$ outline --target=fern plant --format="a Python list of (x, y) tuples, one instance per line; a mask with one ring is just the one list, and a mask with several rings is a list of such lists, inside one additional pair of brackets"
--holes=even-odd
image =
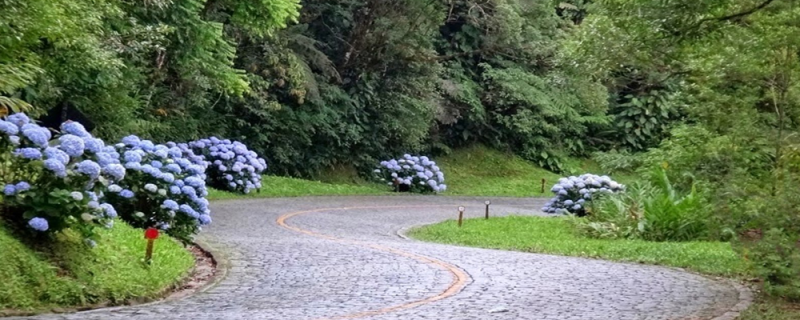
[(584, 221), (577, 222), (580, 228), (589, 235), (597, 237), (609, 237), (634, 238), (652, 241), (687, 241), (707, 239), (709, 234), (709, 224), (711, 212), (709, 205), (703, 195), (694, 187), (688, 192), (681, 192), (675, 189), (669, 180), (665, 170), (660, 167), (651, 172), (648, 181), (638, 183), (633, 185), (625, 192), (619, 194), (607, 195), (596, 202), (596, 207), (592, 214)]

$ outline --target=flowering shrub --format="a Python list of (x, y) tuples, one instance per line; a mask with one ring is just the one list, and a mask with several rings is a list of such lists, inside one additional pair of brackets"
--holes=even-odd
[(400, 160), (394, 159), (381, 162), (379, 167), (373, 171), (377, 178), (400, 191), (421, 192), (442, 192), (446, 190), (444, 175), (436, 163), (425, 156), (413, 156), (406, 153)]
[(579, 176), (572, 176), (559, 179), (559, 182), (553, 186), (551, 190), (555, 195), (541, 210), (547, 213), (565, 214), (570, 213), (579, 216), (583, 216), (587, 213), (586, 209), (594, 198), (599, 194), (606, 193), (614, 193), (625, 190), (625, 186), (612, 180), (607, 176), (600, 176), (592, 174), (584, 174)]
[(252, 190), (261, 188), (261, 174), (267, 167), (266, 161), (258, 156), (254, 151), (250, 151), (243, 143), (226, 139), (222, 140), (215, 137), (188, 142), (188, 146), (193, 153), (203, 157), (208, 165), (206, 182), (211, 186), (218, 189), (247, 194)]
[(169, 143), (162, 145), (132, 135), (124, 138), (116, 146), (128, 171), (126, 177), (117, 183), (109, 185), (106, 193), (110, 203), (117, 207), (120, 217), (133, 226), (141, 228), (156, 227), (161, 229), (171, 236), (184, 241), (189, 241), (192, 235), (211, 222), (209, 203), (206, 197), (208, 193), (205, 184), (205, 175), (206, 165), (202, 158), (193, 154), (186, 144)]
[(6, 209), (5, 218), (39, 234), (50, 234), (66, 228), (74, 229), (86, 237), (87, 243), (93, 246), (95, 242), (94, 226), (104, 226), (110, 228), (117, 213), (113, 206), (104, 202), (104, 187), (126, 177), (126, 170), (120, 163), (118, 154), (112, 146), (106, 146), (102, 140), (95, 138), (78, 122), (66, 122), (61, 125), (61, 132), (54, 138), (49, 130), (34, 123), (23, 113), (17, 113), (0, 120), (0, 155), (2, 163), (3, 192)]

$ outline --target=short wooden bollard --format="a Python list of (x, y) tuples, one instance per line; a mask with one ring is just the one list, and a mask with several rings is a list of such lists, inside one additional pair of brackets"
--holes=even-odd
[(148, 228), (145, 232), (145, 238), (146, 238), (148, 242), (147, 241), (145, 260), (146, 264), (150, 264), (152, 260), (152, 256), (154, 240), (158, 238), (159, 234), (159, 233), (158, 229), (154, 228)]
[(489, 207), (491, 203), (492, 202), (488, 200), (484, 202), (486, 206), (485, 209), (485, 219), (489, 219)]
[(543, 194), (545, 193), (545, 189), (546, 179), (543, 178), (541, 181), (541, 193)]
[(457, 209), (459, 209), (458, 223), (458, 227), (461, 227), (462, 225), (463, 216), (465, 208), (466, 207), (461, 206)]

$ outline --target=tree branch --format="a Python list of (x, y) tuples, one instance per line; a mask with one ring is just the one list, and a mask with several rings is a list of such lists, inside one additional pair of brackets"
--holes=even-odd
[(754, 7), (740, 12), (720, 17), (713, 17), (705, 18), (700, 20), (691, 27), (686, 30), (694, 29), (700, 27), (704, 23), (711, 21), (727, 21), (743, 17), (754, 13), (766, 7), (775, 0), (765, 0), (765, 1)]
[(715, 20), (722, 21), (726, 21), (749, 15), (754, 13), (764, 8), (773, 2), (775, 1), (773, 0), (766, 0), (757, 6), (750, 9), (737, 13), (721, 17), (715, 18)]

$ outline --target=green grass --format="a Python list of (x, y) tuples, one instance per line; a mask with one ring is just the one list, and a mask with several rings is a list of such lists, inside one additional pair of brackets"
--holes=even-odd
[(159, 297), (169, 288), (180, 281), (194, 265), (194, 257), (178, 243), (166, 237), (159, 238), (155, 244), (152, 265), (148, 266), (142, 263), (146, 243), (141, 230), (133, 228), (118, 220), (114, 228), (100, 231), (102, 239), (94, 249), (87, 247), (75, 234), (68, 232), (59, 236), (57, 241), (35, 250), (23, 243), (0, 222), (0, 277), (3, 283), (0, 287), (0, 316), (9, 312), (38, 312), (64, 308), (81, 307), (103, 304), (119, 304), (133, 300), (145, 300)]
[(262, 182), (263, 187), (261, 192), (254, 192), (244, 195), (217, 190), (210, 189), (208, 199), (210, 200), (271, 197), (288, 197), (309, 196), (332, 195), (388, 195), (392, 194), (388, 189), (384, 188), (380, 185), (336, 184), (285, 177), (269, 176), (264, 176)]
[(482, 146), (475, 146), (457, 150), (444, 157), (434, 159), (444, 172), (448, 188), (445, 194), (450, 195), (501, 196), (523, 197), (527, 196), (542, 195), (541, 191), (542, 179), (546, 179), (545, 188), (545, 193), (549, 193), (550, 188), (561, 176), (541, 168), (515, 155), (498, 151)]
[(595, 258), (610, 260), (662, 265), (683, 268), (706, 274), (725, 276), (737, 276), (746, 274), (749, 270), (747, 264), (734, 252), (729, 243), (715, 242), (650, 242), (638, 240), (618, 240), (594, 239), (576, 233), (568, 218), (558, 218), (519, 216), (508, 216), (488, 220), (478, 219), (468, 219), (460, 229), (453, 220), (415, 229), (410, 232), (411, 236), (420, 240), (477, 247)]
[(800, 304), (794, 304), (780, 300), (764, 298), (758, 300), (739, 316), (738, 320), (795, 320), (800, 319)]

